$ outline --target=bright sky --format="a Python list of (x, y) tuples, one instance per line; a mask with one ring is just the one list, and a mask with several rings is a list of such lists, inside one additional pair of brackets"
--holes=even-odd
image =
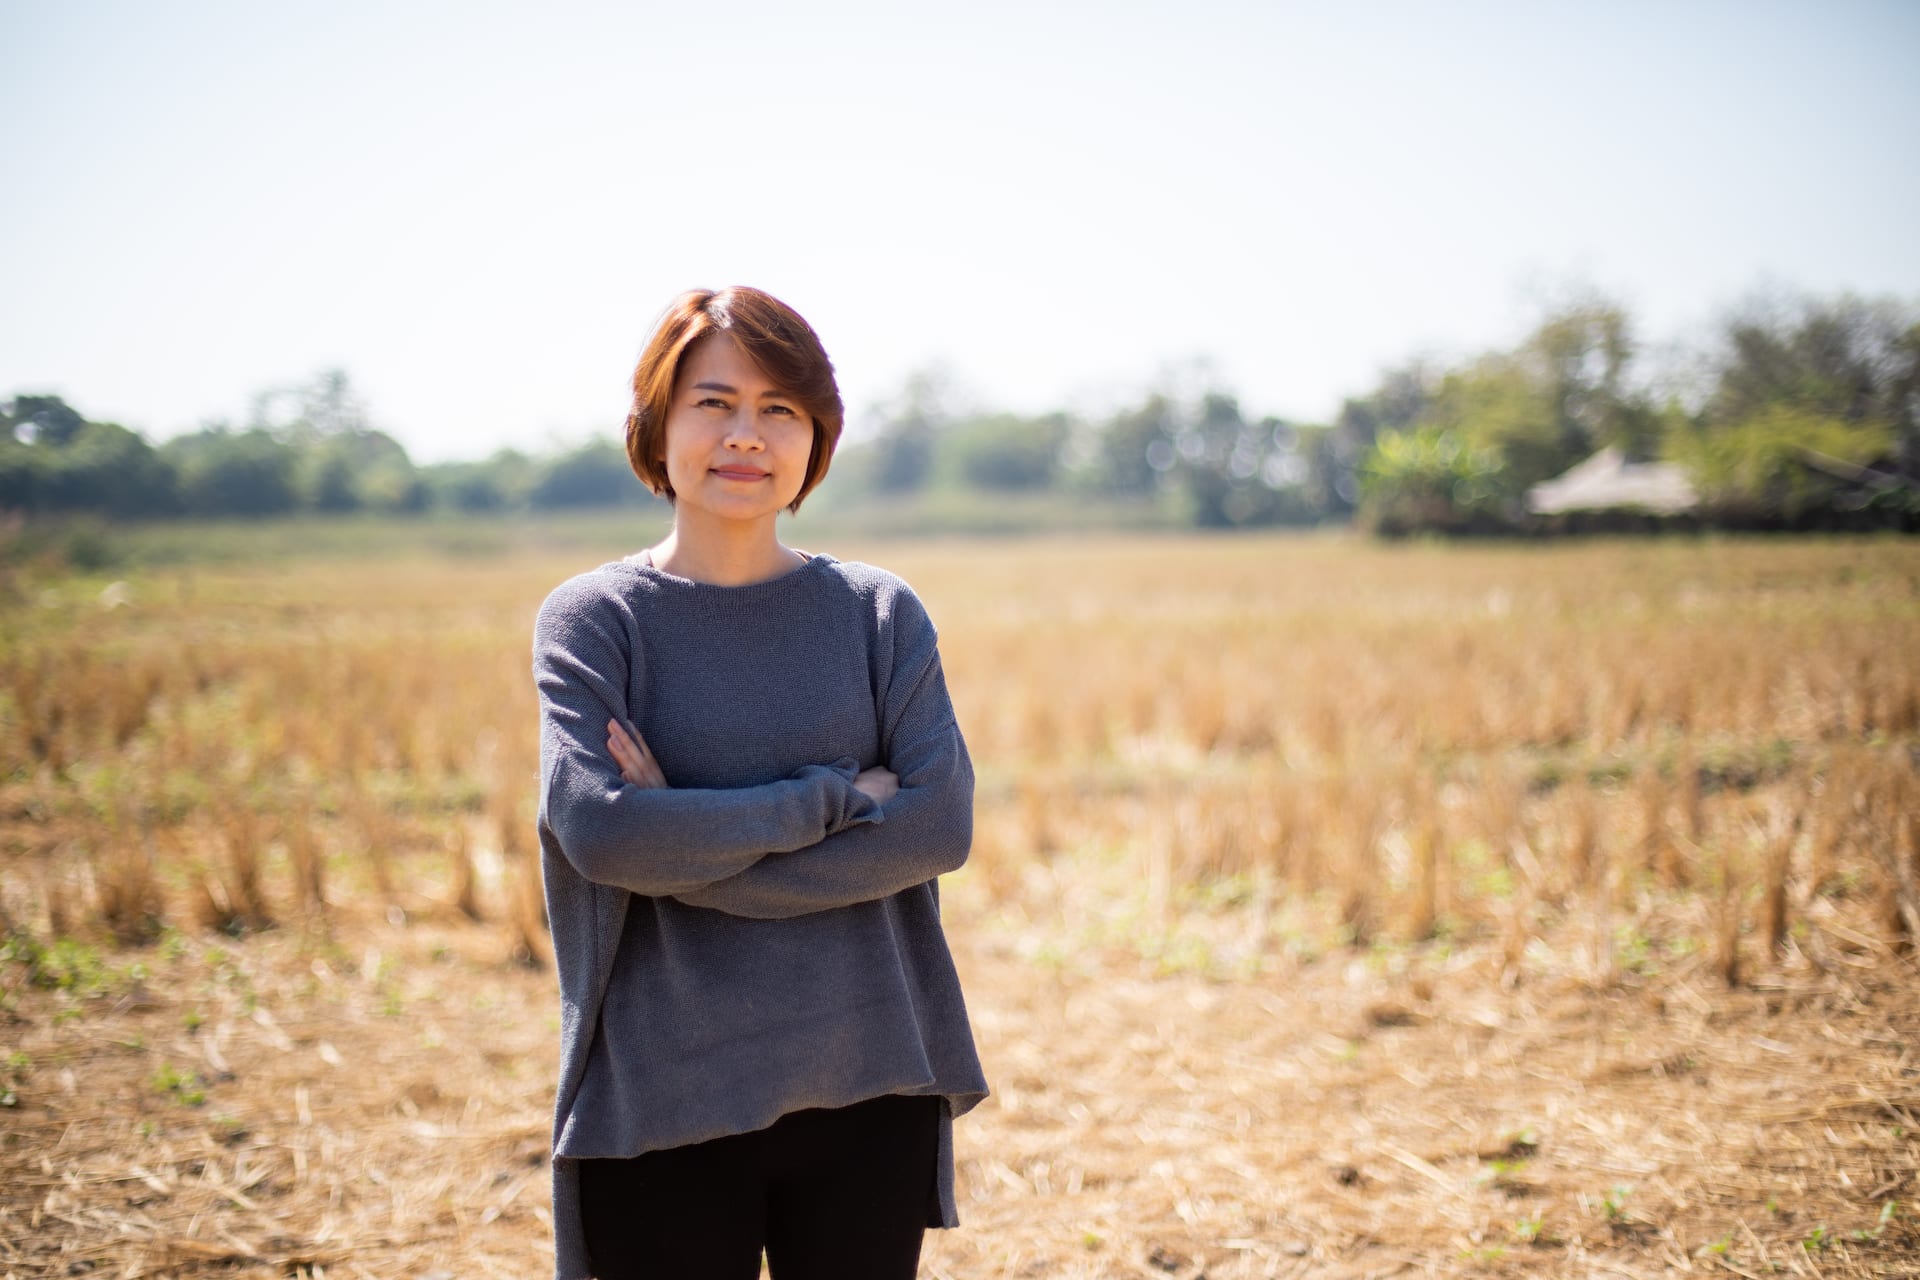
[(941, 364), (979, 404), (1029, 411), (1108, 408), (1198, 358), (1252, 411), (1323, 422), (1389, 363), (1512, 343), (1558, 292), (1593, 285), (1626, 303), (1650, 344), (1704, 333), (1718, 313), (1762, 285), (1920, 298), (1920, 4), (1890, 3), (1181, 3), (731, 4), (124, 3), (0, 0), (0, 169), (8, 189), (0, 210), (0, 397), (45, 390), (160, 439), (216, 417), (244, 420), (252, 393), (344, 366), (381, 425), (423, 462), (618, 432), (633, 357), (667, 299), (689, 285), (759, 284), (799, 308), (826, 340), (856, 419), (918, 369)]

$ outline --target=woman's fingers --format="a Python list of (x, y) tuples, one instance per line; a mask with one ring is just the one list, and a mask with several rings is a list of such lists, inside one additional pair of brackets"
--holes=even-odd
[(610, 741), (617, 741), (624, 744), (629, 754), (635, 759), (652, 760), (652, 754), (636, 727), (628, 723), (609, 719), (608, 726)]
[(620, 767), (620, 778), (639, 786), (639, 753), (634, 746), (634, 742), (618, 724), (608, 720), (607, 725), (607, 749), (615, 765)]
[(636, 730), (615, 720), (608, 720), (608, 749), (620, 769), (623, 780), (632, 785), (649, 788), (664, 788), (667, 784), (655, 760)]
[(623, 726), (627, 731), (644, 780), (639, 785), (664, 788), (668, 785), (653, 753), (637, 729), (629, 722)]
[(852, 782), (854, 788), (882, 803), (894, 796), (898, 790), (898, 778), (892, 771), (884, 767), (877, 767), (861, 771)]
[(624, 781), (638, 785), (639, 777), (637, 770), (638, 766), (631, 753), (631, 749), (623, 742), (610, 734), (607, 741), (608, 749)]

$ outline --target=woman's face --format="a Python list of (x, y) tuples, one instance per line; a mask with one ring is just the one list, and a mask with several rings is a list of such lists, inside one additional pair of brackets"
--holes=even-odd
[(707, 516), (730, 521), (773, 520), (802, 490), (812, 449), (814, 425), (806, 409), (784, 389), (774, 386), (729, 335), (715, 332), (699, 340), (682, 358), (663, 434), (663, 460), (679, 516)]

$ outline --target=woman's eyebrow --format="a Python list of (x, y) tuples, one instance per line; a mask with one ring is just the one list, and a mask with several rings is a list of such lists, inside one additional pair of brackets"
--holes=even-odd
[[(693, 389), (719, 392), (724, 394), (735, 395), (740, 394), (736, 388), (727, 384), (715, 381), (704, 381), (694, 384)], [(794, 399), (791, 393), (777, 389), (769, 389), (760, 393), (760, 399), (776, 398), (783, 399)]]

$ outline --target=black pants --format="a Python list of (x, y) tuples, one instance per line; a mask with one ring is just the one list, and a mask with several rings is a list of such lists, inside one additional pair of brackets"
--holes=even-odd
[(610, 1280), (756, 1280), (763, 1248), (774, 1280), (912, 1280), (935, 1193), (939, 1098), (889, 1095), (842, 1108), (791, 1112), (766, 1129), (624, 1159), (589, 1159), (580, 1163), (580, 1192), (587, 1245), (596, 1278)]

